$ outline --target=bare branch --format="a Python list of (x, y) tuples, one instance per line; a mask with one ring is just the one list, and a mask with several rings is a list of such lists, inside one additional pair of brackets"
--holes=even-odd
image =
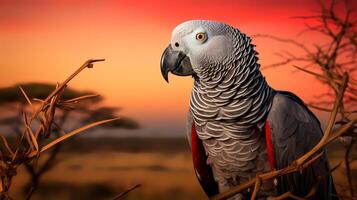
[[(83, 100), (84, 100), (96, 97), (99, 95), (87, 95), (64, 101), (61, 101), (62, 94), (68, 83), (71, 80), (85, 68), (92, 68), (94, 62), (104, 61), (104, 59), (87, 60), (83, 65), (72, 74), (62, 83), (57, 85), (56, 89), (49, 95), (44, 100), (40, 100), (40, 104), (36, 109), (26, 93), (20, 85), (20, 89), (28, 104), (33, 110), (32, 116), (28, 118), (24, 107), (21, 107), (20, 112), (24, 126), (24, 131), (19, 130), (21, 133), (19, 140), (16, 142), (15, 151), (12, 150), (5, 137), (1, 134), (0, 138), (5, 147), (6, 148), (0, 148), (0, 165), (1, 171), (0, 182), (1, 184), (0, 199), (9, 199), (8, 192), (13, 176), (15, 176), (17, 168), (22, 164), (27, 164), (33, 170), (37, 162), (37, 160), (41, 153), (49, 149), (59, 143), (69, 138), (90, 128), (119, 119), (120, 118), (116, 118), (95, 122), (79, 128), (68, 133), (49, 142), (45, 145), (42, 144), (42, 139), (50, 136), (52, 129), (51, 127), (54, 122), (56, 108), (69, 106)], [(40, 169), (40, 174), (47, 170), (51, 163), (49, 159)], [(27, 198), (30, 198), (34, 188), (28, 193)], [(37, 128), (34, 133), (33, 128)]]
[(251, 36), (254, 37), (258, 38), (258, 37), (274, 39), (274, 40), (286, 43), (289, 43), (294, 45), (304, 50), (305, 52), (310, 53), (309, 49), (304, 45), (294, 40), (290, 39), (275, 37), (277, 36), (266, 34), (256, 34)]
[[(340, 106), (342, 101), (343, 95), (347, 85), (348, 80), (348, 76), (346, 73), (343, 78), (343, 81), (339, 91), (339, 95), (335, 102), (332, 112), (329, 119), (328, 124), (321, 139), (318, 144), (317, 144), (309, 151), (294, 161), (289, 165), (285, 168), (261, 174), (259, 177), (261, 181), (265, 181), (276, 177), (281, 176), (305, 169), (307, 167), (320, 158), (324, 154), (321, 151), (318, 155), (314, 155), (332, 141), (331, 138), (334, 137), (338, 137), (342, 134), (356, 122), (354, 121), (350, 122), (340, 127), (335, 133), (331, 134), (333, 125)], [(211, 200), (222, 200), (231, 197), (236, 194), (243, 191), (250, 187), (254, 186), (258, 180), (257, 178), (254, 178), (236, 187), (234, 187), (227, 191), (216, 195), (211, 198)]]
[(125, 196), (126, 195), (130, 192), (136, 189), (137, 188), (141, 187), (141, 184), (138, 184), (126, 190), (118, 195), (111, 200), (118, 200)]
[[(328, 112), (332, 112), (332, 109), (320, 107), (312, 104), (306, 104), (308, 107), (322, 111)], [(347, 114), (357, 113), (357, 110), (353, 111), (349, 111), (343, 110), (341, 111), (339, 111), (344, 113)]]
[[(52, 147), (58, 143), (63, 141), (73, 136), (86, 130), (94, 127), (97, 126), (114, 121), (119, 119), (121, 118), (115, 118), (113, 119), (109, 119), (96, 122), (92, 123), (77, 129), (66, 134), (54, 140), (41, 148), (40, 153), (41, 153), (47, 150)], [(36, 155), (36, 152), (31, 152), (28, 156), (28, 157), (32, 157)]]

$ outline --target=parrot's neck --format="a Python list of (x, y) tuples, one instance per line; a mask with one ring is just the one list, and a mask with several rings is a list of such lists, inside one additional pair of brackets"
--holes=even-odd
[(250, 39), (244, 35), (242, 39), (248, 44), (242, 48), (235, 48), (240, 50), (235, 52), (235, 56), (231, 58), (222, 66), (208, 67), (211, 69), (215, 68), (223, 70), (217, 70), (213, 73), (206, 72), (205, 74), (199, 74), (199, 79), (196, 79), (191, 97), (190, 106), (197, 124), (201, 124), (211, 120), (237, 124), (246, 130), (249, 127), (255, 126), (262, 128), (264, 124), (266, 116), (270, 109), (272, 101), (273, 91), (269, 86), (259, 70), (260, 65), (257, 62), (258, 58), (254, 49), (254, 45), (250, 44)]
[(229, 123), (234, 122), (242, 125), (243, 126), (253, 126), (258, 125), (259, 128), (263, 127), (267, 115), (271, 107), (273, 90), (267, 83), (265, 79), (258, 70), (257, 71), (247, 75), (238, 73), (234, 70), (228, 72), (230, 79), (223, 79), (220, 83), (204, 82), (200, 79), (196, 80), (193, 89), (191, 97), (191, 103), (190, 105), (194, 115), (198, 122), (202, 122), (215, 120)]

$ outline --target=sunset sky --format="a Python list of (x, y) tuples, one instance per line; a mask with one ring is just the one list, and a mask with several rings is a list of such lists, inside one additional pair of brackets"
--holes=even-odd
[[(206, 19), (222, 21), (238, 28), (243, 32), (249, 35), (260, 33), (274, 35), (286, 38), (296, 38), (308, 45), (324, 41), (319, 35), (304, 35), (297, 38), (297, 34), (305, 29), (303, 21), (292, 17), (310, 15), (319, 10), (314, 0), (287, 1), (283, 0), (233, 0), (215, 1), (211, 0), (181, 1), (158, 0), (152, 1), (104, 1), (96, 0), (78, 1), (60, 0), (56, 1), (34, 0), (22, 1), (0, 0), (0, 87), (9, 86), (20, 82), (61, 82), (73, 71), (86, 60), (90, 58), (106, 58), (105, 62), (96, 64), (94, 69), (86, 70), (73, 80), (69, 85), (77, 89), (94, 91), (104, 96), (106, 105), (122, 107), (121, 114), (136, 118), (142, 125), (141, 134), (184, 135), (185, 118), (192, 84), (191, 77), (170, 77), (170, 84), (166, 83), (161, 76), (159, 66), (161, 54), (170, 40), (171, 32), (174, 27), (182, 22), (192, 19)], [(307, 74), (293, 72), (290, 66), (273, 69), (266, 69), (263, 73), (271, 86), (277, 89), (291, 90), (306, 101), (312, 101), (314, 96), (323, 92), (324, 88)], [(274, 53), (287, 49), (294, 53), (300, 53), (292, 46), (286, 45), (267, 39), (253, 39), (260, 57), (262, 67), (280, 60)]]

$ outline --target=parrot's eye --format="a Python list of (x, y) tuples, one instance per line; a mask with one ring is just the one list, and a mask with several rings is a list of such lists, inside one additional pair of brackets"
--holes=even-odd
[(196, 40), (201, 41), (199, 42), (204, 42), (206, 39), (206, 34), (204, 33), (197, 33), (196, 36)]

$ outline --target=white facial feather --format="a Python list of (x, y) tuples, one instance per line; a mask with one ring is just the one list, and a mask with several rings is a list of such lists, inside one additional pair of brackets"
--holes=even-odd
[[(209, 67), (218, 63), (222, 63), (228, 57), (232, 55), (233, 49), (233, 42), (234, 38), (232, 32), (233, 27), (220, 22), (211, 21), (203, 20), (191, 20), (183, 23), (177, 26), (174, 30), (172, 34), (171, 44), (173, 49), (175, 50), (184, 52), (190, 59), (193, 68), (197, 73), (203, 70), (204, 68)], [(196, 35), (199, 33), (204, 33), (207, 38), (204, 42), (202, 42), (196, 39)]]

